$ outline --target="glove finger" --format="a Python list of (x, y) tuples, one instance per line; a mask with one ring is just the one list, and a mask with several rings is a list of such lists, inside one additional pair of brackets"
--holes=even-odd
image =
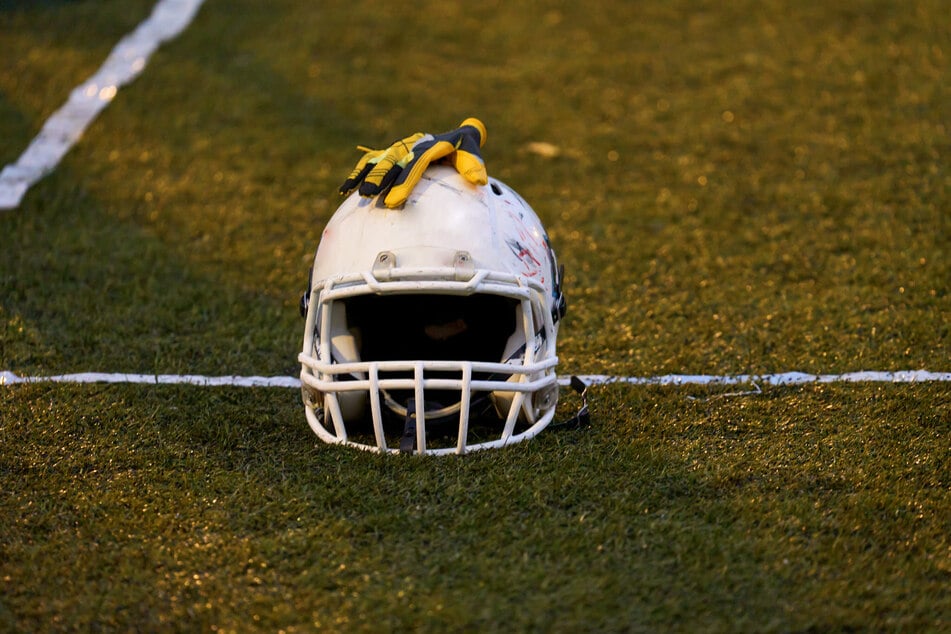
[(368, 197), (377, 195), (388, 190), (392, 184), (403, 171), (403, 168), (399, 165), (395, 165), (390, 169), (380, 178), (379, 182), (373, 181), (365, 181), (360, 185), (359, 192), (362, 196)]
[(474, 184), (483, 185), (487, 184), (487, 174), (484, 162), (481, 156), (479, 141), (481, 137), (479, 132), (472, 126), (462, 127), (462, 133), (458, 143), (456, 152), (452, 155), (452, 163), (463, 177)]
[(382, 192), (388, 190), (404, 169), (401, 165), (397, 164), (388, 172), (380, 182), (379, 191)]
[[(457, 148), (473, 155), (481, 157), (481, 147), (479, 143), (479, 138), (475, 133), (463, 132), (455, 144)], [(472, 128), (468, 128), (465, 130), (472, 130)]]
[(348, 177), (340, 187), (339, 190), (341, 194), (347, 194), (357, 186), (372, 168), (372, 160), (383, 152), (362, 147), (358, 147), (366, 152), (356, 165)]
[(452, 162), (457, 171), (467, 180), (472, 183), (478, 185), (487, 185), (487, 171), (481, 156), (460, 149), (452, 154)]
[(458, 128), (435, 136), (435, 139), (440, 140), (448, 141), (457, 146), (464, 142), (477, 150), (485, 144), (487, 133), (484, 124), (479, 120), (475, 118), (468, 118), (462, 122)]
[[(382, 183), (386, 179), (389, 172), (397, 168), (398, 158), (388, 153), (382, 157), (371, 169), (365, 177), (363, 182), (360, 186), (360, 195), (369, 196), (375, 195), (384, 190)], [(388, 182), (392, 181), (391, 177)]]
[(460, 124), (459, 129), (464, 135), (475, 137), (478, 147), (484, 146), (487, 138), (487, 129), (482, 121), (473, 117), (471, 117), (466, 119)]
[(361, 188), (362, 195), (376, 195), (381, 193), (387, 191), (403, 172), (406, 166), (414, 161), (418, 155), (422, 155), (433, 145), (434, 141), (432, 135), (428, 135), (415, 143), (412, 150), (407, 153), (380, 178), (378, 183), (375, 175), (371, 185), (364, 184)]
[(357, 167), (339, 188), (339, 192), (344, 195), (349, 193), (365, 178), (367, 174), (373, 167), (371, 163), (367, 163), (361, 168)]
[(414, 158), (406, 166), (395, 180), (392, 187), (384, 200), (387, 207), (393, 208), (402, 205), (421, 178), (425, 171), (432, 162), (438, 160), (451, 154), (455, 149), (453, 144), (447, 141), (439, 140), (423, 151), (414, 151)]
[(406, 156), (412, 153), (412, 148), (418, 139), (422, 137), (422, 133), (417, 133), (394, 143), (380, 154), (373, 167), (365, 177), (364, 182), (361, 186), (360, 193), (365, 196), (372, 196), (384, 191), (388, 185), (383, 183), (390, 183), (398, 175), (401, 170), (397, 170), (393, 176), (387, 176), (393, 169), (402, 165)]

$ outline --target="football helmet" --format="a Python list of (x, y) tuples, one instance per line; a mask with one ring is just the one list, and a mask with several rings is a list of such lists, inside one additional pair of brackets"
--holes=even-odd
[(386, 209), (381, 196), (366, 198), (353, 193), (341, 204), (323, 230), (301, 306), (306, 322), (300, 359), (302, 395), (308, 423), (321, 440), (383, 453), (459, 454), (506, 445), (534, 437), (552, 421), (558, 397), (556, 338), (566, 305), (562, 285), (563, 275), (539, 217), (515, 191), (494, 178), (482, 187), (466, 181), (450, 166), (432, 165), (401, 208)]

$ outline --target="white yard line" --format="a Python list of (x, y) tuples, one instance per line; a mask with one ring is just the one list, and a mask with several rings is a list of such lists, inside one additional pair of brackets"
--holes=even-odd
[(30, 187), (52, 171), (68, 151), (81, 137), (86, 128), (116, 95), (119, 88), (135, 79), (145, 67), (149, 57), (164, 42), (178, 36), (193, 19), (204, 0), (159, 0), (150, 16), (117, 44), (98, 71), (72, 91), (66, 103), (46, 121), (41, 131), (15, 163), (5, 166), (0, 174), (0, 210), (17, 208)]
[[(845, 383), (868, 382), (903, 383), (938, 382), (951, 382), (951, 372), (934, 372), (922, 370), (888, 372), (874, 371), (815, 375), (798, 372), (758, 375), (666, 375), (650, 377), (635, 377), (596, 375), (578, 375), (589, 385), (624, 384), (639, 385), (738, 385), (742, 384), (791, 385), (815, 383)], [(0, 371), (0, 386), (27, 383), (123, 383), (156, 385), (183, 384), (202, 386), (268, 387), (299, 388), (300, 384), (298, 377), (284, 376), (223, 376), (105, 373), (83, 373), (43, 376), (20, 376), (9, 371)], [(566, 385), (570, 382), (570, 376), (559, 377), (559, 384)]]

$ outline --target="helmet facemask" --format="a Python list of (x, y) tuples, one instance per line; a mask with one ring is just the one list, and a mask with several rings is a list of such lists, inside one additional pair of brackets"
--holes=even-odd
[[(308, 419), (314, 431), (326, 441), (349, 444), (381, 452), (460, 453), (516, 442), (537, 434), (551, 419), (558, 396), (553, 357), (547, 348), (554, 338), (554, 324), (536, 297), (543, 290), (522, 285), (518, 279), (489, 281), (488, 272), (481, 272), (479, 285), (445, 279), (440, 293), (427, 289), (406, 289), (406, 285), (419, 286), (419, 282), (380, 281), (367, 285), (314, 288), (311, 295), (317, 299), (308, 310), (309, 353), (301, 354), (303, 387)], [(371, 292), (371, 287), (395, 287), (393, 292)]]

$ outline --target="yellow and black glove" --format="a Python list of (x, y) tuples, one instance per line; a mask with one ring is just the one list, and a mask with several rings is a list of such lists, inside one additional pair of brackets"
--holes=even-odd
[(359, 185), (359, 193), (364, 196), (374, 196), (386, 192), (384, 203), (387, 207), (394, 208), (403, 204), (429, 165), (435, 162), (443, 162), (453, 165), (462, 176), (472, 183), (482, 185), (487, 184), (487, 172), (479, 150), (486, 140), (486, 129), (483, 123), (475, 118), (466, 118), (457, 129), (438, 135), (418, 133), (397, 141), (385, 150), (374, 150), (361, 146), (357, 147), (365, 153), (340, 189), (341, 194), (347, 194)]

